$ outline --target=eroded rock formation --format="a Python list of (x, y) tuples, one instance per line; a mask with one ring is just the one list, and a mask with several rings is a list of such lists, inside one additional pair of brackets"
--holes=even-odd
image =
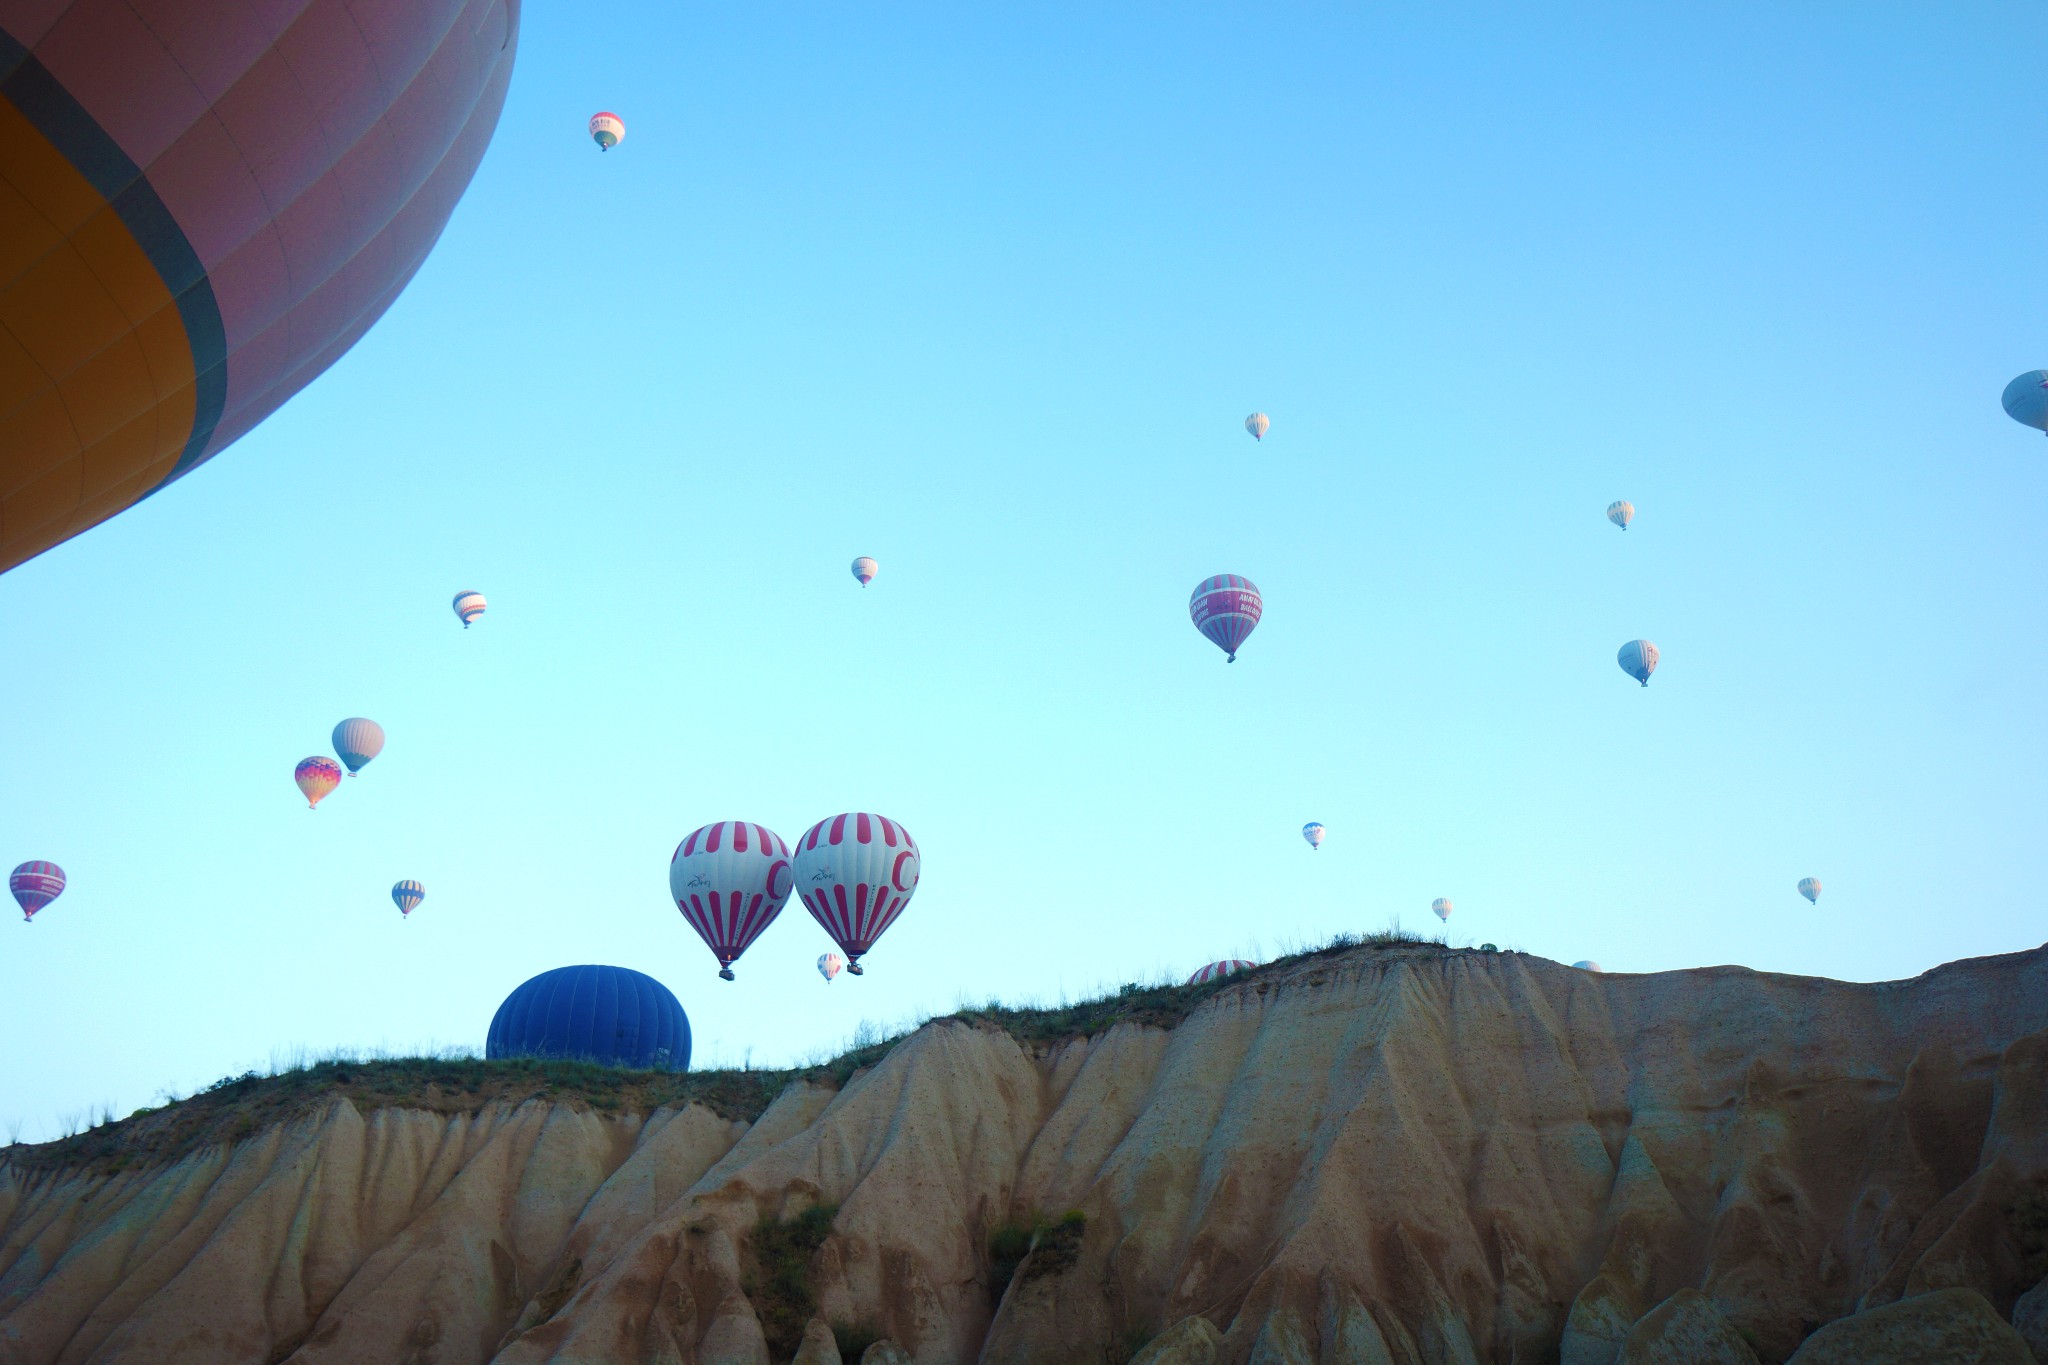
[[(2002, 1328), (2048, 1268), (2048, 950), (1952, 964), (1910, 982), (1858, 985), (1719, 968), (1646, 976), (1597, 976), (1534, 958), (1413, 947), (1309, 960), (1232, 984), (1171, 1031), (1133, 1026), (1041, 1047), (956, 1021), (931, 1023), (841, 1089), (795, 1084), (749, 1125), (691, 1106), (617, 1118), (538, 1100), (457, 1117), (334, 1101), (315, 1115), (155, 1167), (108, 1174), (0, 1163), (0, 1364), (277, 1365), (725, 1365), (832, 1359), (829, 1323), (862, 1330), (870, 1353), (927, 1364), (1122, 1361), (1172, 1326), (1174, 1355), (1231, 1365), (1664, 1360), (1658, 1342), (1710, 1341), (1721, 1359), (1784, 1362), (1825, 1324), (1880, 1308), (1937, 1335), (1947, 1289)], [(759, 1225), (826, 1205), (838, 1212), (801, 1274), (808, 1297), (785, 1342), (756, 1247)], [(989, 1248), (996, 1228), (1038, 1223), (1038, 1243), (1000, 1286)], [(2039, 1337), (2039, 1292), (2021, 1305), (2021, 1331)]]

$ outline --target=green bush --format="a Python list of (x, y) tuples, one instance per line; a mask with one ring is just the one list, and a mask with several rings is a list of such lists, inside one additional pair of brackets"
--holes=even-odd
[(750, 1242), (753, 1270), (744, 1286), (753, 1304), (774, 1359), (790, 1359), (800, 1346), (805, 1325), (815, 1312), (815, 1298), (810, 1282), (810, 1266), (815, 1253), (831, 1233), (837, 1205), (815, 1206), (784, 1222), (765, 1215), (757, 1224)]
[(1026, 1282), (1061, 1273), (1076, 1263), (1086, 1226), (1086, 1215), (1081, 1210), (1069, 1210), (1056, 1220), (1035, 1216), (1027, 1224), (1005, 1223), (989, 1234), (990, 1292), (998, 1305), (1021, 1268)]
[(1036, 1231), (1034, 1227), (1005, 1224), (995, 1229), (989, 1240), (989, 1249), (992, 1297), (999, 1303), (1019, 1266), (1029, 1254)]

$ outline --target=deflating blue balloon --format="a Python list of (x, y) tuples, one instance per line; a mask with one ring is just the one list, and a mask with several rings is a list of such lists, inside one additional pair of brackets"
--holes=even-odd
[(638, 971), (613, 966), (583, 965), (553, 969), (527, 980), (505, 999), (492, 1020), (486, 1043), (486, 1058), (536, 1057), (586, 1060), (624, 1068), (687, 1071), (691, 1053), (691, 1029), (678, 998), (660, 983)]

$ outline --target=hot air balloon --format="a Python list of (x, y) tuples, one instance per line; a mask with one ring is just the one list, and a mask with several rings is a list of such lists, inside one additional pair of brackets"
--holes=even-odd
[(1439, 897), (1432, 902), (1432, 910), (1441, 921), (1447, 922), (1454, 910), (1452, 899)]
[(1657, 647), (1647, 640), (1638, 639), (1625, 643), (1618, 652), (1617, 661), (1623, 671), (1647, 688), (1650, 676), (1657, 668), (1660, 656)]
[(335, 726), (332, 738), (335, 750), (352, 777), (365, 765), (380, 754), (385, 742), (384, 732), (376, 722), (358, 717), (346, 719)]
[(1235, 653), (1259, 622), (1262, 614), (1262, 599), (1256, 586), (1245, 577), (1225, 574), (1209, 578), (1197, 585), (1190, 599), (1190, 616), (1197, 629), (1227, 654), (1227, 662), (1235, 662)]
[(1609, 520), (1625, 532), (1635, 514), (1633, 504), (1625, 500), (1617, 500), (1609, 505), (1606, 515)]
[(1252, 969), (1256, 964), (1248, 960), (1236, 959), (1228, 959), (1211, 963), (1199, 969), (1190, 976), (1185, 984), (1196, 985), (1220, 979), (1234, 973)]
[(1818, 897), (1822, 890), (1822, 884), (1819, 879), (1811, 877), (1801, 878), (1797, 885), (1798, 892), (1812, 903), (1817, 903)]
[(680, 1072), (689, 1069), (692, 1041), (689, 1019), (674, 994), (660, 983), (638, 971), (614, 966), (582, 965), (554, 969), (529, 979), (508, 995), (491, 1020), (486, 1043), (486, 1059), (526, 1057), (583, 1060), (616, 1067)]
[(341, 765), (321, 754), (303, 759), (295, 768), (295, 780), (302, 793), (308, 798), (309, 810), (314, 808), (339, 785), (343, 775)]
[(863, 588), (876, 577), (878, 572), (878, 562), (871, 557), (861, 556), (852, 561), (852, 573)]
[(473, 590), (464, 590), (455, 595), (452, 605), (455, 612), (466, 630), (472, 621), (486, 612), (487, 604), (483, 594)]
[(602, 151), (608, 151), (622, 141), (625, 135), (625, 125), (617, 115), (609, 112), (599, 112), (591, 117), (588, 126), (590, 135)]
[(34, 915), (57, 898), (66, 887), (66, 877), (61, 867), (49, 861), (30, 861), (17, 866), (9, 876), (10, 891), (24, 912), (24, 922), (32, 922)]
[(1310, 822), (1302, 827), (1302, 835), (1313, 849), (1319, 849), (1325, 837), (1325, 828), (1320, 822)]
[(401, 912), (402, 917), (406, 917), (420, 904), (424, 897), (424, 889), (421, 883), (416, 880), (407, 879), (396, 882), (391, 891), (391, 898)]
[(1601, 973), (1603, 969), (1598, 962), (1589, 959), (1574, 962), (1572, 966), (1576, 969), (1597, 973)]
[(684, 838), (672, 856), (668, 882), (677, 907), (718, 958), (722, 980), (733, 981), (732, 965), (780, 913), (792, 889), (792, 865), (789, 849), (781, 838), (762, 825), (735, 820), (704, 825)]
[(906, 908), (921, 878), (921, 857), (917, 844), (905, 827), (877, 814), (850, 811), (814, 824), (798, 842), (793, 863), (798, 894), (815, 920), (829, 933), (846, 957), (848, 972), (863, 975), (860, 959)]
[(2048, 432), (2048, 370), (2036, 370), (2018, 376), (2005, 387), (2002, 400), (2005, 411), (2016, 421), (2028, 426)]
[(837, 953), (827, 952), (817, 959), (817, 970), (829, 984), (846, 966), (846, 960)]
[(1270, 420), (1267, 415), (1261, 412), (1254, 412), (1245, 419), (1245, 429), (1257, 440), (1262, 440), (1264, 435), (1270, 430)]
[(157, 0), (0, 2), (0, 184), (0, 292), (9, 336), (0, 351), (0, 564), (5, 571), (122, 511), (220, 453), (333, 364), (378, 320), (423, 263), (477, 166), (499, 117), (515, 54), (519, 0), (417, 0), (372, 6), (357, 0), (296, 0), (280, 5)]

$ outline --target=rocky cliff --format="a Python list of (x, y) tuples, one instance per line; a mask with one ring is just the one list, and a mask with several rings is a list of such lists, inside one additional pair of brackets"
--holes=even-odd
[(450, 1114), (335, 1097), (287, 1122), (151, 1163), (0, 1159), (0, 1363), (732, 1365), (830, 1360), (879, 1336), (869, 1356), (920, 1362), (1379, 1362), (1395, 1365), (1531, 1362), (1874, 1360), (1870, 1340), (1966, 1341), (1903, 1359), (2027, 1360), (2026, 1336), (2047, 1361), (2048, 1133), (2048, 950), (1950, 964), (1909, 982), (1861, 985), (1719, 968), (1643, 976), (1594, 975), (1530, 957), (1413, 946), (1308, 958), (1233, 980), (1169, 1029), (1127, 1022), (1092, 1036), (1031, 1043), (977, 1022), (934, 1021), (841, 1085), (796, 1081), (750, 1122), (693, 1102), (634, 1115), (542, 1098)]

